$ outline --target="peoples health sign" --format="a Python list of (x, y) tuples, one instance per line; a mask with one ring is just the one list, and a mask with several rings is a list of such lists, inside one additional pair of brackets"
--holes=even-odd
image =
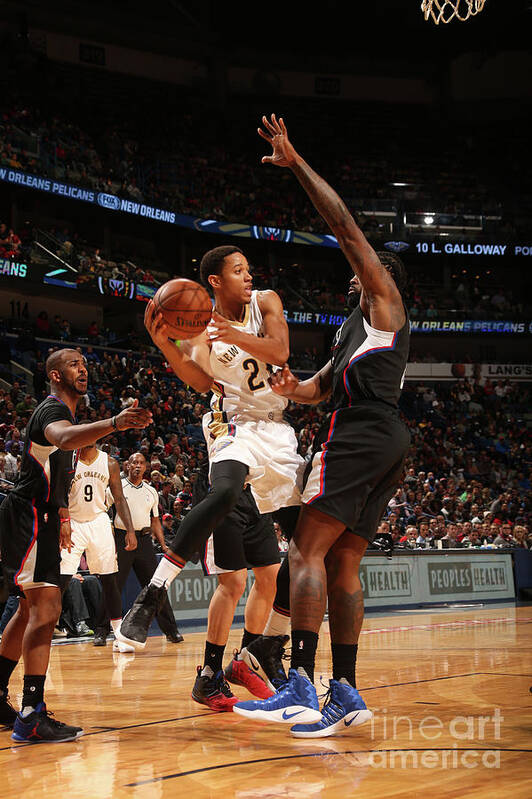
[[(515, 598), (511, 553), (507, 552), (474, 550), (401, 552), (397, 549), (391, 559), (377, 553), (367, 552), (360, 566), (360, 578), (366, 607), (402, 607), (426, 605), (460, 601), (497, 601)], [(192, 564), (187, 564), (182, 573), (182, 578), (173, 582), (169, 592), (170, 605), (179, 619), (206, 625), (209, 602), (216, 585), (215, 577), (204, 577), (202, 571)], [(253, 578), (249, 573), (245, 596), (249, 591)], [(244, 600), (240, 600), (237, 612), (242, 613)], [(136, 595), (137, 587), (131, 596)]]

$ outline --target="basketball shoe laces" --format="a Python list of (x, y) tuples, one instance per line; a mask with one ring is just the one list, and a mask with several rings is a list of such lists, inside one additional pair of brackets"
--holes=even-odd
[[(53, 727), (60, 729), (69, 726), (71, 726), (61, 722), (54, 718), (54, 713), (47, 710), (46, 705), (44, 705), (42, 709), (38, 713), (38, 715), (44, 715), (47, 719), (49, 724)], [(25, 721), (24, 717), (22, 721)]]
[(228, 683), (225, 679), (222, 671), (218, 678), (213, 678), (214, 686), (219, 691), (227, 698), (234, 698), (230, 687)]
[[(277, 671), (278, 664), (277, 661), (291, 661), (291, 646), (284, 648), (279, 642), (275, 642), (278, 644), (278, 649), (271, 653), (271, 656), (268, 663), (269, 670), (273, 671)], [(281, 668), (276, 677), (269, 678), (270, 679), (274, 687), (278, 692), (285, 684), (288, 684), (288, 679), (284, 673), (281, 662)]]
[[(322, 715), (322, 719), (320, 723), (326, 722), (331, 725), (341, 720), (345, 716), (345, 711), (333, 700), (332, 696), (333, 688), (329, 685), (325, 693), (318, 695), (318, 699), (324, 699), (324, 703), (321, 711)], [(327, 687), (323, 680), (323, 676), (320, 676), (320, 684), (325, 688)]]

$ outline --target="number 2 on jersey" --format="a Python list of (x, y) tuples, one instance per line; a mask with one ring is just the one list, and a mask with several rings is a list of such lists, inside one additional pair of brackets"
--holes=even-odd
[(250, 371), (251, 373), (248, 379), (248, 385), (251, 391), (253, 392), (265, 387), (265, 384), (263, 380), (256, 382), (259, 370), (259, 366), (256, 360), (251, 358), (249, 358), (243, 361), (242, 365), (245, 371)]

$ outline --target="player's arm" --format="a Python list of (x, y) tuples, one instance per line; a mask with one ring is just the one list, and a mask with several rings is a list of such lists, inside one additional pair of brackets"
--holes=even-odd
[(164, 535), (159, 515), (159, 498), (157, 492), (153, 489), (152, 503), (150, 509), (151, 513), (150, 530), (152, 538), (158, 542), (163, 552), (167, 552), (168, 548), (165, 542)]
[(357, 276), (369, 301), (371, 312), (371, 324), (381, 330), (395, 331), (401, 328), (405, 320), (405, 314), (402, 299), (394, 280), (381, 263), (377, 255), (358, 226), (340, 197), (324, 179), (318, 175), (296, 151), (288, 138), (286, 127), (282, 118), (278, 121), (273, 113), (270, 121), (264, 116), (262, 120), (266, 130), (258, 129), (259, 134), (270, 143), (273, 149), (272, 155), (263, 157), (262, 162), (290, 168), (308, 195), (316, 209), (331, 229), (354, 272)]
[(298, 403), (315, 405), (326, 399), (331, 393), (333, 371), (331, 360), (324, 367), (311, 378), (301, 381), (289, 370), (288, 364), (284, 364), (283, 368), (270, 377), (269, 381), (273, 391), (278, 394)]
[(168, 548), (165, 541), (162, 526), (159, 517), (151, 516), (151, 532), (152, 538), (158, 542), (163, 552), (166, 552)]
[(51, 444), (62, 450), (69, 451), (89, 445), (114, 432), (133, 428), (142, 429), (152, 424), (152, 413), (147, 409), (138, 407), (138, 401), (136, 400), (131, 406), (110, 419), (84, 424), (75, 425), (65, 419), (52, 422), (45, 426), (44, 435)]
[(151, 301), (145, 315), (145, 326), (154, 343), (161, 352), (176, 375), (186, 384), (190, 386), (199, 393), (206, 393), (211, 390), (213, 379), (208, 370), (209, 347), (205, 332), (195, 338), (193, 344), (181, 342), (179, 346), (169, 339), (170, 331), (161, 314), (155, 312), (155, 307)]
[(71, 529), (69, 508), (65, 507), (60, 507), (58, 510), (60, 522), (60, 550), (66, 549), (70, 554), (72, 545), (71, 536)]
[(123, 492), (119, 466), (117, 461), (108, 455), (109, 482), (109, 486), (114, 502), (117, 513), (123, 522), (125, 526), (126, 533), (125, 538), (126, 550), (131, 551), (137, 548), (137, 541), (131, 516), (130, 510)]
[(271, 290), (259, 292), (258, 300), (263, 320), (263, 328), (264, 334), (260, 337), (243, 331), (233, 325), (229, 321), (214, 311), (212, 319), (210, 341), (219, 340), (236, 345), (249, 354), (264, 362), (281, 366), (289, 359), (289, 335), (288, 326), (284, 315), (282, 303), (277, 293)]

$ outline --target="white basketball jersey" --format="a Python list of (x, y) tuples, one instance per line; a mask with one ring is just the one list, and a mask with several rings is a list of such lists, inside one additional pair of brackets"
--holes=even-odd
[[(236, 345), (213, 340), (210, 358), (210, 368), (214, 379), (213, 394), (211, 401), (212, 418), (209, 423), (209, 429), (228, 424), (231, 417), (237, 414), (254, 418), (263, 413), (266, 417), (270, 412), (279, 418), (287, 404), (287, 400), (273, 392), (268, 382), (272, 367), (241, 349)], [(259, 336), (263, 335), (263, 320), (258, 301), (258, 292), (253, 290), (250, 302), (246, 307), (244, 322), (231, 321), (232, 326), (240, 328), (244, 332)]]
[(69, 511), (71, 519), (81, 523), (94, 520), (98, 515), (107, 510), (106, 499), (106, 491), (109, 481), (108, 454), (100, 451), (97, 457), (91, 464), (86, 464), (79, 458), (69, 494)]

